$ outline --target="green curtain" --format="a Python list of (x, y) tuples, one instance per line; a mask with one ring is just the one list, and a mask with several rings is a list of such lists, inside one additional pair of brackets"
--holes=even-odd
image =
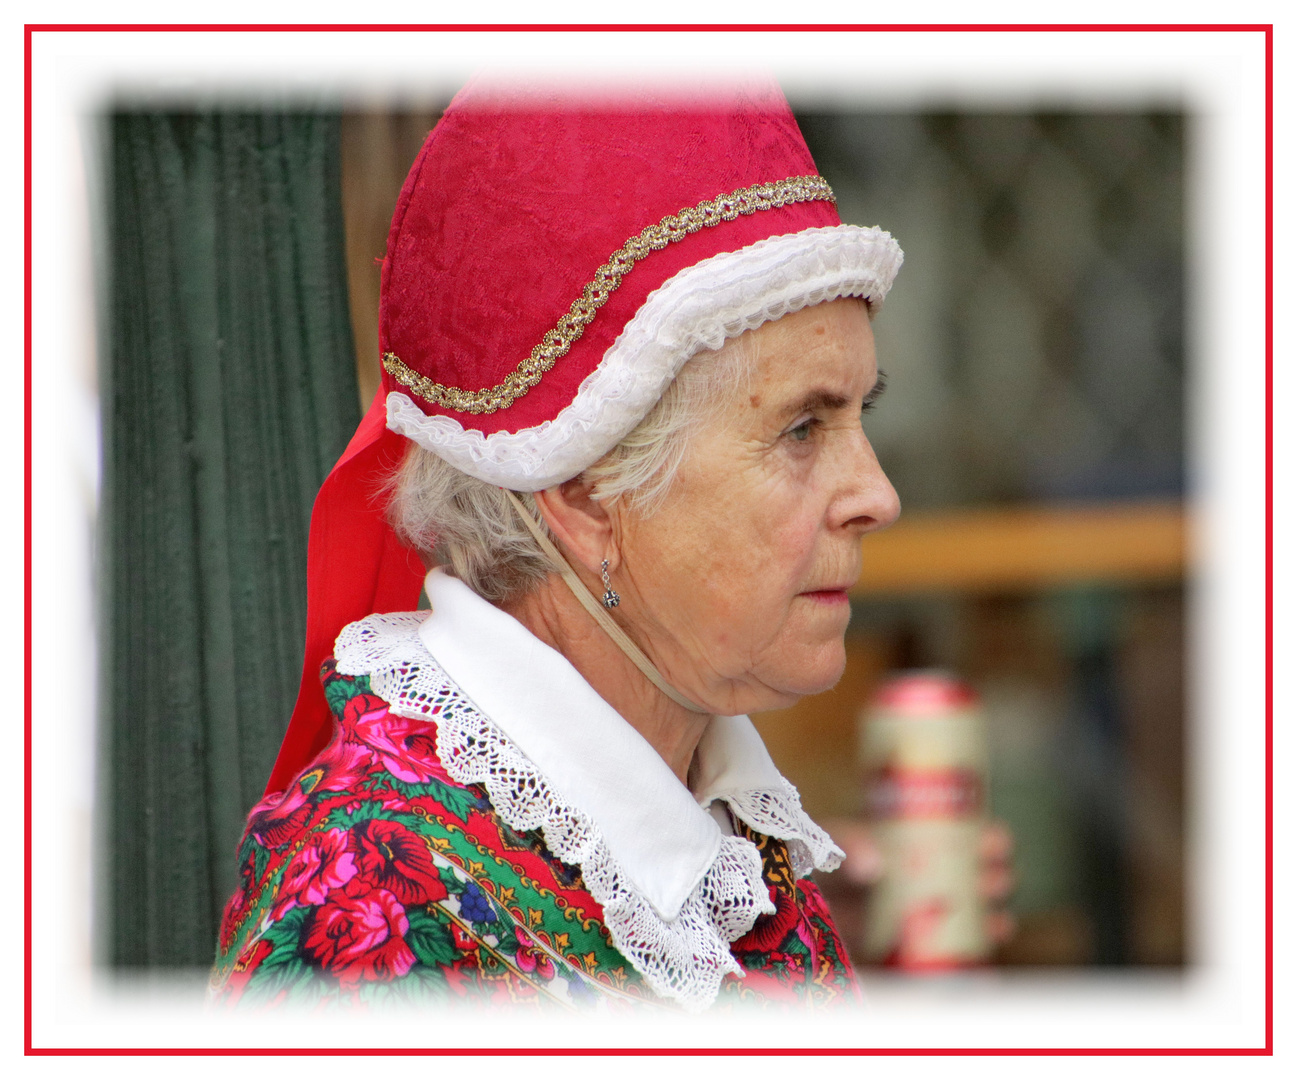
[(306, 534), (314, 495), (360, 418), (349, 314), (339, 176), (339, 116), (319, 113), (118, 111), (106, 119), (105, 323), (102, 341), (103, 479), (100, 526), (100, 787), (99, 942), (104, 961), (115, 966), (185, 966), (211, 963), (220, 911), (236, 884), (234, 852), (244, 817), (261, 794), (295, 699), (304, 647)]

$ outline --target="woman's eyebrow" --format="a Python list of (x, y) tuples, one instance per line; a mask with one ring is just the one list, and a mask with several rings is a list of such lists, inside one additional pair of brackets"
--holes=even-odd
[[(838, 392), (824, 388), (818, 388), (809, 391), (795, 402), (786, 407), (782, 412), (787, 415), (793, 415), (805, 412), (842, 410), (853, 406), (851, 399)], [(885, 390), (886, 382), (885, 372), (879, 371), (874, 386), (863, 399), (863, 404), (869, 404), (877, 400)]]
[(815, 389), (808, 392), (781, 410), (781, 414), (789, 416), (807, 412), (840, 410), (850, 405), (849, 399), (837, 392), (826, 389)]

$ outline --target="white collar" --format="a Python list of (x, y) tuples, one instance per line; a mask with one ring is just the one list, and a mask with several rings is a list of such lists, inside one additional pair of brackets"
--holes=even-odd
[(747, 716), (715, 718), (699, 745), (694, 770), (698, 793), (693, 796), (649, 743), (595, 692), (565, 657), (541, 641), (515, 619), (480, 598), (457, 579), (434, 570), (424, 584), (433, 611), (420, 628), (419, 638), (459, 688), (512, 740), (566, 799), (597, 821), (614, 855), (662, 918), (673, 919), (717, 855), (722, 834), (715, 820), (703, 808), (715, 799), (743, 790), (780, 790), (783, 780)]
[(725, 836), (705, 807), (720, 798), (754, 830), (786, 840), (798, 874), (836, 867), (842, 854), (802, 810), (795, 790), (779, 773), (747, 716), (715, 717), (699, 744), (693, 771), (696, 795), (683, 786), (650, 744), (599, 696), (564, 657), (456, 579), (434, 570), (424, 583), (432, 612), (398, 616), (372, 616), (343, 630), (334, 649), (340, 672), (370, 675), (372, 688), (400, 714), (437, 718), (439, 754), (450, 775), (460, 782), (483, 782), (501, 816), (515, 829), (543, 828), (549, 848), (565, 862), (580, 864), (586, 886), (601, 904), (616, 944), (656, 991), (696, 1009), (710, 1003), (726, 970), (741, 974), (727, 947), (772, 908), (755, 846), (740, 837)]

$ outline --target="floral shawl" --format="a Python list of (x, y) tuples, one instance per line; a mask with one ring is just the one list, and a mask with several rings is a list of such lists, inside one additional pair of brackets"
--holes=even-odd
[[(579, 868), (561, 861), (548, 849), (541, 829), (516, 831), (500, 816), (482, 785), (454, 781), (439, 758), (436, 721), (398, 715), (371, 688), (369, 677), (342, 675), (331, 658), (322, 668), (323, 685), (336, 721), (331, 743), (289, 786), (254, 806), (238, 851), (240, 885), (224, 909), (209, 995), (216, 1004), (238, 1007), (421, 1000), (559, 1006), (642, 1004), (696, 1009), (700, 1003), (657, 993), (613, 942), (599, 902), (587, 890)], [(859, 1000), (848, 957), (819, 892), (781, 840), (759, 834), (734, 816), (736, 833), (755, 844), (771, 905), (729, 949), (738, 967), (720, 978), (714, 1002), (819, 1006)]]

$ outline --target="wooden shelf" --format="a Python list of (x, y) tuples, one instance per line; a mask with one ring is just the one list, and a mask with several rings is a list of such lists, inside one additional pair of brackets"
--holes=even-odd
[(1180, 502), (1159, 501), (991, 510), (986, 509), (905, 515), (894, 527), (863, 539), (864, 567), (853, 596), (859, 598), (932, 591), (981, 592), (1033, 590), (1079, 584), (1124, 584), (1174, 582), (1185, 577), (1187, 560), (1186, 513)]

